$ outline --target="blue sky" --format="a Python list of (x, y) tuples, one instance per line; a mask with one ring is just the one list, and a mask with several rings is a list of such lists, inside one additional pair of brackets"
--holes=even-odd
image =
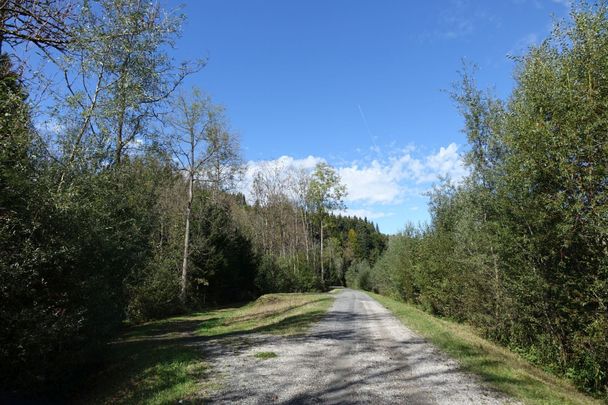
[(268, 0), (193, 0), (185, 3), (184, 11), (188, 19), (174, 56), (178, 59), (208, 58), (208, 66), (189, 80), (188, 85), (197, 85), (226, 107), (232, 128), (240, 135), (244, 157), (249, 163), (249, 173), (263, 162), (276, 161), (283, 165), (310, 167), (319, 161), (325, 161), (337, 168), (350, 192), (346, 201), (350, 213), (366, 216), (379, 224), (381, 231), (388, 233), (398, 232), (406, 222), (423, 222), (429, 219), (424, 194), (441, 174), (458, 178), (466, 174), (459, 157), (466, 148), (466, 137), (461, 133), (462, 120), (446, 92), (457, 79), (464, 60), (479, 67), (477, 78), (481, 87), (493, 87), (498, 96), (507, 97), (513, 85), (512, 75), (514, 64), (508, 55), (521, 55), (529, 45), (537, 43), (549, 33), (553, 16), (566, 18), (569, 10), (568, 1), (540, 0), (485, 1), (311, 0), (302, 1)]

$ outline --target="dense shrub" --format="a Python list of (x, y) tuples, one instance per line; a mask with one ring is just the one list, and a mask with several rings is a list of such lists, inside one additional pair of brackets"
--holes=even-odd
[(608, 56), (608, 7), (602, 1), (598, 6), (574, 9), (572, 26), (558, 26), (551, 37), (519, 60), (514, 91), (506, 103), (478, 90), (469, 75), (464, 75), (462, 87), (454, 94), (464, 115), (470, 150), (465, 158), (471, 175), (458, 186), (442, 183), (430, 195), (431, 225), (414, 233), (410, 230), (392, 239), (387, 250), (372, 269), (372, 288), (419, 305), (433, 313), (474, 324), (488, 336), (515, 350), (534, 362), (572, 379), (579, 387), (597, 394), (608, 395), (608, 249), (608, 83), (605, 79)]
[(354, 262), (349, 268), (346, 273), (346, 278), (347, 286), (354, 288), (362, 289), (370, 291), (378, 291), (376, 287), (373, 284), (371, 278), (371, 270), (370, 266), (368, 262), (364, 260), (365, 261)]
[(299, 292), (318, 291), (322, 290), (322, 285), (319, 273), (307, 264), (305, 260), (301, 260), (298, 262), (291, 263), (290, 260), (278, 258), (270, 255), (264, 255), (260, 261), (255, 282), (256, 287), (260, 293), (279, 292)]

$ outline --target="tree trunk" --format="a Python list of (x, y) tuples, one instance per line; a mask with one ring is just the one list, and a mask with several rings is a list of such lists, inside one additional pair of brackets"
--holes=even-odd
[(118, 120), (118, 126), (116, 134), (115, 166), (120, 166), (124, 144), (124, 131), (126, 116), (127, 104), (126, 99), (126, 95), (124, 92), (126, 87), (125, 80), (126, 82), (127, 58), (122, 64), (120, 80), (120, 89), (122, 89), (123, 93), (119, 95), (120, 99), (120, 108)]
[(191, 171), (189, 175), (188, 192), (188, 202), (186, 212), (186, 218), (184, 238), (184, 247), (182, 269), (181, 278), (180, 301), (182, 305), (186, 304), (187, 275), (188, 262), (190, 233), (189, 231), (192, 206), (193, 198), (193, 191), (194, 177)]
[(320, 253), (321, 273), (321, 280), (323, 284), (324, 282), (324, 268), (323, 251), (324, 247), (323, 230), (323, 221), (321, 218), (320, 237), (320, 242), (321, 240), (320, 249)]
[(98, 76), (95, 90), (90, 104), (88, 108), (85, 112), (85, 119), (79, 131), (67, 162), (66, 167), (63, 168), (57, 190), (58, 194), (61, 191), (64, 184), (67, 170), (75, 160), (78, 149), (87, 129), (91, 122), (91, 118), (97, 105), (97, 101), (101, 90), (104, 74), (103, 70)]
[(121, 115), (119, 120), (119, 124), (116, 136), (115, 162), (115, 166), (120, 166), (121, 162), (123, 143), (123, 137), (124, 115), (124, 110)]
[(310, 265), (309, 250), (308, 230), (307, 223), (306, 212), (303, 208), (302, 218), (303, 230), (305, 246), (306, 255), (306, 259), (307, 265)]
[(4, 38), (5, 27), (7, 16), (7, 12), (5, 7), (1, 7), (3, 8), (0, 8), (0, 56), (2, 53)]

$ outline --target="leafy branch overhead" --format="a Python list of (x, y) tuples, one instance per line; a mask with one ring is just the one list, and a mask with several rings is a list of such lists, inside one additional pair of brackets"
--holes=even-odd
[(74, 39), (73, 25), (78, 7), (78, 2), (69, 0), (0, 0), (0, 53), (10, 52), (5, 45), (14, 52), (18, 51), (20, 47), (26, 47), (31, 44), (45, 51), (53, 49), (66, 51), (69, 45)]

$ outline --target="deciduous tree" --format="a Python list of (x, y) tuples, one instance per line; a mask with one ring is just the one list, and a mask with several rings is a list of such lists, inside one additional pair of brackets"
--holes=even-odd
[(188, 270), (189, 264), (192, 206), (194, 200), (195, 182), (200, 182), (210, 189), (220, 189), (225, 179), (222, 173), (233, 171), (239, 155), (238, 146), (233, 137), (225, 128), (222, 108), (212, 103), (209, 97), (203, 95), (200, 90), (194, 88), (190, 97), (182, 94), (177, 97), (174, 105), (175, 111), (173, 117), (168, 120), (171, 127), (169, 137), (174, 154), (186, 179), (187, 185), (187, 203), (185, 217), (183, 252), (181, 275), (180, 301), (185, 305), (187, 298)]
[(337, 210), (344, 208), (344, 204), (343, 199), (346, 195), (346, 189), (345, 185), (341, 183), (341, 180), (337, 172), (332, 167), (325, 163), (318, 163), (313, 173), (308, 191), (308, 196), (313, 210), (317, 216), (320, 230), (320, 250), (321, 280), (324, 281), (325, 275), (325, 269), (323, 257), (324, 241), (324, 233), (325, 221), (328, 213)]

